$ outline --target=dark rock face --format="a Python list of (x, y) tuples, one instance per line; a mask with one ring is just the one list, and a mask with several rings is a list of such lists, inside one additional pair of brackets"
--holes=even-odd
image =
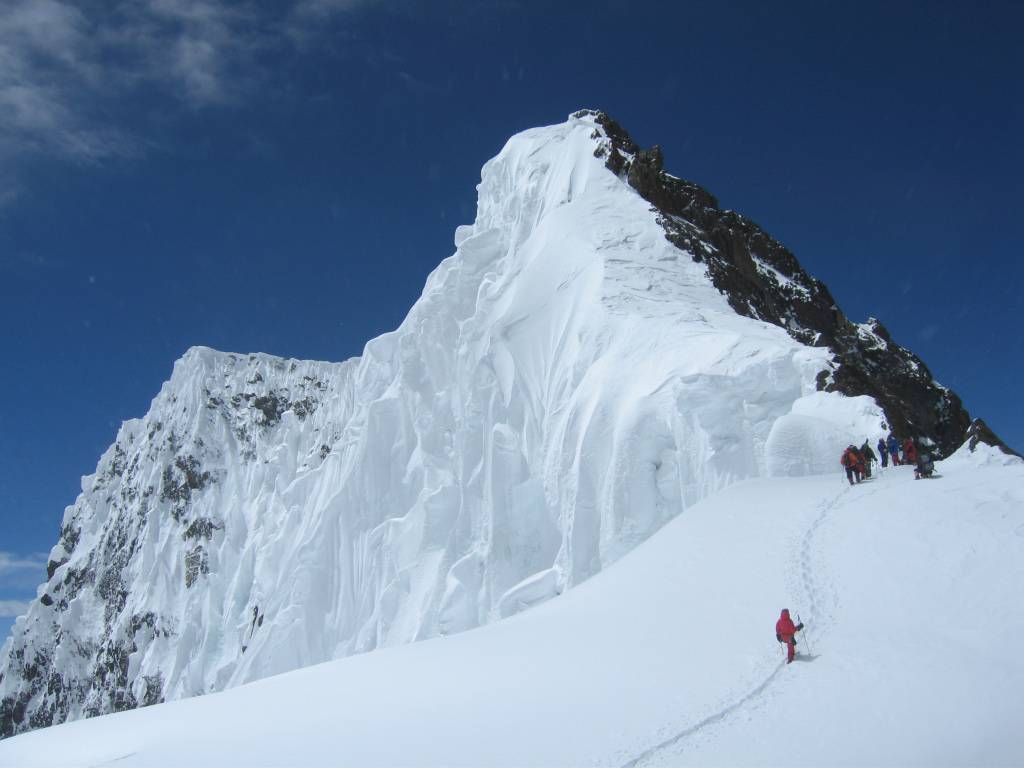
[[(882, 323), (872, 318), (862, 325), (851, 322), (841, 311), (825, 285), (805, 272), (794, 255), (755, 223), (732, 211), (722, 210), (714, 196), (697, 185), (664, 172), (661, 148), (641, 149), (617, 123), (604, 113), (590, 112), (610, 140), (595, 153), (653, 207), (669, 241), (707, 267), (707, 275), (739, 314), (781, 326), (796, 340), (809, 345), (829, 347), (834, 355), (834, 370), (819, 377), (818, 388), (851, 396), (869, 395), (879, 403), (887, 417), (889, 428), (901, 437), (909, 436), (934, 447), (941, 456), (949, 455), (964, 443), (972, 422), (958, 395), (936, 382), (925, 364), (916, 355), (894, 342)], [(990, 431), (976, 431), (978, 440), (1003, 445)]]

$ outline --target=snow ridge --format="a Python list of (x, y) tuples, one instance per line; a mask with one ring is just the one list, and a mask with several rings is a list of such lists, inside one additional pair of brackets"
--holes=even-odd
[(605, 568), (704, 497), (747, 477), (814, 472), (817, 453), (880, 434), (884, 417), (873, 401), (814, 391), (831, 353), (799, 343), (776, 325), (738, 315), (691, 254), (670, 243), (649, 204), (600, 159), (612, 141), (594, 113), (582, 112), (563, 124), (518, 133), (482, 170), (476, 221), (455, 231), (456, 251), (431, 274), (421, 296), (399, 328), (368, 343), (361, 357), (337, 364), (192, 349), (182, 358), (143, 419), (126, 422), (66, 516), (39, 596), (4, 647), (0, 681), (0, 736), (62, 721), (210, 692), (334, 658), (465, 630), (517, 613), (564, 591)]
[[(720, 208), (718, 201), (700, 186), (664, 172), (661, 148), (641, 149), (613, 119), (601, 112), (583, 111), (601, 125), (608, 139), (597, 151), (606, 161), (606, 167), (625, 181), (653, 206), (666, 237), (694, 260), (706, 266), (708, 276), (738, 314), (778, 325), (800, 343), (829, 348), (834, 361), (818, 380), (818, 389), (853, 396), (869, 396), (882, 407), (889, 427), (901, 436), (911, 436), (945, 456), (953, 453), (970, 436), (971, 420), (956, 393), (937, 383), (920, 358), (893, 341), (884, 326), (872, 317), (866, 325), (852, 322), (843, 314), (826, 286), (805, 271), (792, 253), (755, 223), (734, 211)], [(990, 430), (982, 430), (988, 444), (1003, 445)]]

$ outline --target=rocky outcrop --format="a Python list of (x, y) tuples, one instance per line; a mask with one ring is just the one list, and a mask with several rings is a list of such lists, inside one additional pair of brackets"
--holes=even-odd
[(942, 456), (951, 455), (967, 438), (971, 419), (957, 394), (935, 381), (923, 360), (895, 342), (882, 323), (873, 318), (862, 324), (848, 320), (825, 285), (805, 272), (793, 253), (749, 219), (733, 211), (721, 209), (715, 197), (697, 185), (665, 172), (661, 148), (641, 149), (618, 123), (603, 112), (590, 112), (607, 137), (597, 150), (607, 167), (622, 178), (655, 209), (668, 240), (706, 266), (708, 276), (739, 314), (783, 327), (795, 339), (812, 346), (828, 346), (834, 355), (834, 369), (820, 376), (819, 389), (851, 395), (870, 395), (883, 407), (891, 431), (935, 446)]

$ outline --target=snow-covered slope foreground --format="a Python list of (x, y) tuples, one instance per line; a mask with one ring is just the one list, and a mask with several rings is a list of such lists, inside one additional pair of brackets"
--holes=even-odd
[[(783, 765), (1021, 765), (1024, 761), (1019, 725), (1024, 705), (1024, 602), (1024, 463), (978, 452), (941, 463), (941, 478), (914, 482), (910, 468), (896, 468), (851, 489), (838, 474), (745, 481), (693, 507), (616, 564), (571, 591), (531, 611), (473, 631), (306, 668), (221, 693), (44, 729), (0, 742), (2, 766), (358, 766)], [(797, 662), (787, 667), (774, 637), (774, 623), (782, 606), (800, 613), (809, 628)]]

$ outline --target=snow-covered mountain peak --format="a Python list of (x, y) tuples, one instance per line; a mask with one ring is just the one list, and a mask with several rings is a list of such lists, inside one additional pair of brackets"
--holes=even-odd
[[(66, 515), (38, 599), (17, 623), (0, 667), (0, 735), (74, 718), (217, 690), (328, 659), (459, 631), (504, 618), (557, 595), (606, 567), (698, 501), (744, 478), (830, 471), (846, 443), (881, 436), (892, 425), (920, 425), (915, 435), (943, 446), (966, 417), (954, 395), (935, 384), (918, 359), (893, 343), (878, 344), (880, 325), (865, 336), (834, 307), (826, 288), (805, 273), (789, 252), (744, 218), (720, 210), (710, 194), (663, 171), (660, 151), (640, 149), (604, 112), (577, 112), (562, 124), (517, 133), (482, 170), (476, 221), (455, 231), (456, 252), (441, 262), (399, 328), (368, 342), (362, 356), (337, 364), (191, 348), (177, 364), (144, 418), (127, 422)], [(869, 374), (883, 364), (891, 368), (883, 391)]]
[[(644, 247), (613, 250), (616, 236), (623, 242), (640, 234), (639, 226), (623, 227), (626, 215), (604, 223), (601, 214), (617, 207), (628, 206), (630, 215), (649, 220), (648, 207), (624, 182), (609, 171), (601, 158), (611, 143), (596, 119), (600, 112), (575, 113), (565, 123), (524, 131), (511, 137), (500, 152), (483, 166), (478, 192), (477, 213), (474, 224), (458, 227), (455, 234), (456, 252), (429, 277), (422, 300), (409, 315), (415, 319), (436, 300), (457, 302), (462, 320), (492, 299), (494, 285), (517, 275), (542, 253), (557, 272), (569, 258), (547, 254), (551, 236), (582, 238), (589, 234), (571, 229), (581, 218), (600, 227), (605, 239), (590, 243), (597, 246), (573, 261), (575, 268), (589, 260), (596, 267), (610, 258), (642, 261), (644, 248), (654, 248), (650, 240), (662, 240), (656, 229), (647, 228)], [(535, 282), (529, 289), (545, 288)]]

